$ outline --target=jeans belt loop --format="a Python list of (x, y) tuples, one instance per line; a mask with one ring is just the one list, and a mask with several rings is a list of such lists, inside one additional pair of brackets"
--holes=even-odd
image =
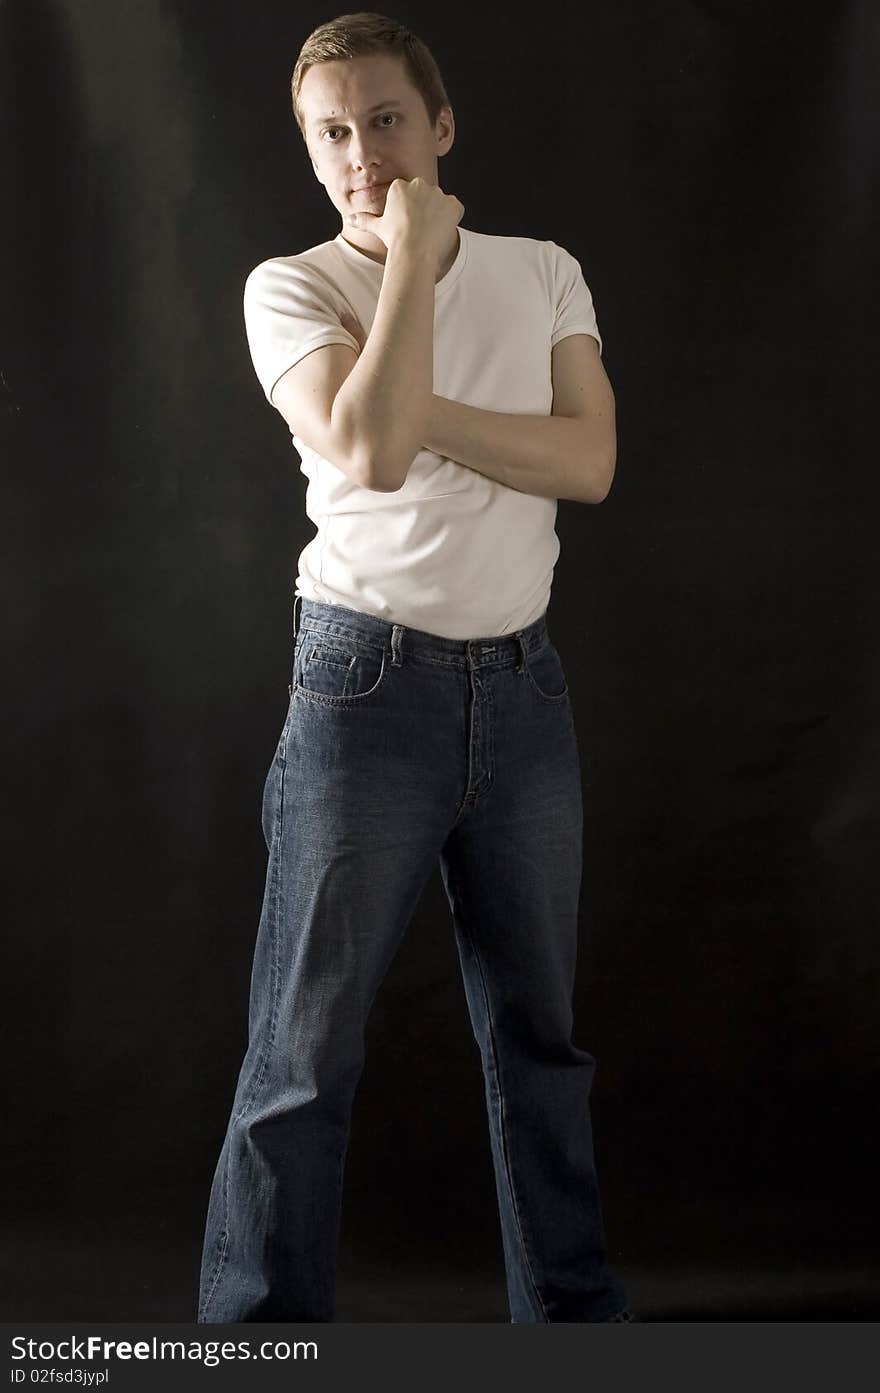
[(392, 660), (392, 665), (401, 665), (402, 659), (400, 646), (403, 630), (403, 626), (395, 623), (392, 628), (391, 642)]

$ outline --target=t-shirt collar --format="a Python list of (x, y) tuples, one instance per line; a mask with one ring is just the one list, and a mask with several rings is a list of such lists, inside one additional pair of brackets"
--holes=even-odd
[[(443, 277), (435, 283), (435, 294), (444, 293), (459, 276), (467, 259), (468, 231), (458, 224), (459, 244), (456, 258)], [(361, 265), (374, 267), (378, 277), (383, 272), (384, 263), (375, 261), (358, 247), (347, 241), (340, 230), (334, 241), (344, 255)]]

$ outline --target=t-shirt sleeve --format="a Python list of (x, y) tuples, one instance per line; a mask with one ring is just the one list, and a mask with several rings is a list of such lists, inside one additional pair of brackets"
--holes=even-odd
[(341, 323), (341, 314), (346, 302), (328, 281), (312, 268), (285, 258), (273, 258), (259, 264), (247, 276), (244, 287), (243, 308), (246, 334), (255, 373), (268, 400), (272, 403), (272, 390), (281, 376), (303, 357), (317, 348), (332, 343), (348, 344), (357, 351), (360, 345)]
[(601, 356), (602, 344), (591, 293), (585, 281), (578, 260), (565, 249), (550, 240), (552, 259), (554, 297), (554, 320), (551, 338), (551, 348), (564, 337), (577, 333), (588, 333), (597, 339)]

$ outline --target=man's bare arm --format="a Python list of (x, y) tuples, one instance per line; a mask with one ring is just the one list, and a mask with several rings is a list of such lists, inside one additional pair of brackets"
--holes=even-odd
[(601, 361), (596, 340), (591, 335), (579, 334), (563, 338), (552, 350), (553, 405), (551, 416), (502, 413), (478, 408), (432, 394), (432, 405), (422, 446), (515, 489), (540, 496), (591, 503), (602, 502), (610, 490), (616, 466), (616, 431), (614, 394)]
[(332, 405), (332, 422), (342, 438), (356, 442), (364, 487), (381, 491), (399, 490), (422, 444), (433, 395), (433, 336), (436, 272), (450, 235), (464, 213), (460, 200), (418, 176), (409, 181), (398, 177), (390, 182), (382, 214), (359, 210), (348, 220), (378, 237), (387, 247), (380, 293), (369, 335), (363, 340), (356, 364), (343, 382)]
[(407, 242), (389, 248), (374, 319), (356, 362), (336, 394), (331, 411), (332, 430), (349, 443), (350, 453), (359, 461), (358, 474), (365, 487), (381, 491), (398, 488), (421, 445), (430, 409), (433, 380), (433, 328), (436, 257)]

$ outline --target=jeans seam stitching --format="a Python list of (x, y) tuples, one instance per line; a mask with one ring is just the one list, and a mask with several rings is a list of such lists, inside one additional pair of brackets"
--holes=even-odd
[[(495, 1038), (494, 1022), (492, 1016), (490, 999), (486, 986), (481, 953), (463, 914), (462, 924), (473, 949), (478, 968), (486, 1015), (489, 1042), (494, 1072), (498, 1087), (500, 1129), (505, 1173), (527, 1272), (544, 1321), (549, 1323), (549, 1318), (534, 1275), (531, 1258), (522, 1225), (514, 1182), (505, 1121), (506, 1112)], [(459, 895), (459, 904), (463, 903)]]
[[(260, 1061), (258, 1075), (249, 1096), (240, 1109), (232, 1114), (229, 1126), (230, 1133), (254, 1105), (265, 1079), (268, 1062), (275, 1038), (280, 990), (279, 937), (277, 924), (280, 887), (279, 854), (276, 858), (272, 876), (273, 896), (268, 918), (271, 936), (272, 954), (272, 1006), (267, 1040)], [(200, 1313), (204, 1314), (214, 1294), (227, 1257), (229, 1242), (229, 1205), (228, 1194), (230, 1159), (232, 1138), (230, 1134), (224, 1166), (224, 1202), (223, 1243), (218, 1259), (215, 1273)], [(283, 832), (284, 792), (286, 763), (282, 760), (279, 778), (279, 804), (275, 830), (275, 845), (276, 851)]]
[[(566, 674), (563, 667), (563, 675), (565, 683), (564, 689), (561, 693), (550, 695), (543, 692), (538, 685), (532, 673), (530, 659), (536, 654), (529, 654), (524, 669), (533, 690), (540, 700), (551, 705), (559, 705), (564, 704), (566, 698), (570, 697), (570, 691)], [(562, 666), (561, 656), (559, 665)]]
[(298, 683), (294, 687), (294, 694), (311, 702), (324, 705), (331, 709), (338, 708), (343, 709), (364, 704), (380, 696), (387, 685), (391, 667), (387, 650), (382, 650), (382, 665), (379, 677), (373, 687), (364, 693), (336, 697), (322, 693), (316, 693)]
[(207, 1293), (199, 1311), (200, 1317), (205, 1315), (216, 1290), (225, 1262), (228, 1249), (229, 1238), (228, 1227), (229, 1204), (228, 1193), (229, 1169), (229, 1147), (228, 1144), (224, 1164), (223, 1188), (224, 1200), (223, 1240), (213, 1276)]

